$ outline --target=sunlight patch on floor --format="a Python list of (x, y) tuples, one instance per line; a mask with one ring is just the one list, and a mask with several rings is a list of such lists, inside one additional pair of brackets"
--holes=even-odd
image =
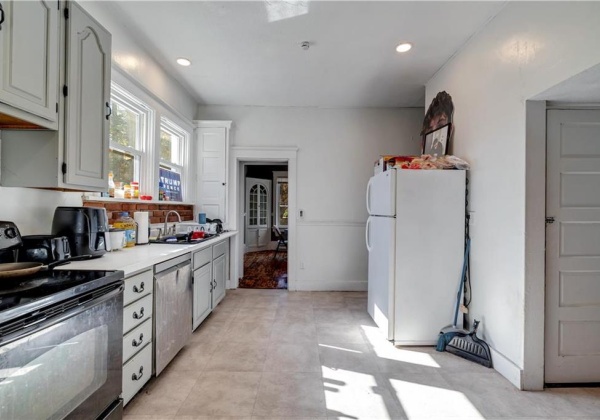
[(396, 347), (388, 341), (385, 338), (377, 327), (363, 326), (360, 328), (362, 328), (368, 340), (371, 344), (376, 355), (380, 358), (413, 364), (436, 368), (440, 368), (440, 366), (431, 355), (423, 351), (402, 349)]
[(325, 391), (325, 399), (328, 416), (352, 419), (364, 418), (381, 419), (398, 418), (402, 417), (400, 407), (386, 385), (386, 380), (378, 374), (368, 374), (339, 369), (335, 370), (324, 367), (322, 371)]
[[(436, 386), (428, 385), (396, 379), (390, 379), (390, 383), (396, 394), (408, 419), (416, 419), (429, 418), (434, 419), (439, 418), (480, 419), (486, 419), (473, 405), (463, 393)], [(423, 378), (423, 382), (434, 381), (435, 383), (435, 378)]]
[(320, 347), (324, 347), (332, 349), (339, 350), (347, 352), (362, 354), (362, 352), (345, 348), (329, 345), (323, 344), (319, 344)]

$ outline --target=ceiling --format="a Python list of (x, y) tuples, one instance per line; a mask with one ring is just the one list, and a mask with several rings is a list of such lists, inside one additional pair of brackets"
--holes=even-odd
[[(439, 2), (419, 1), (377, 2), (299, 1), (295, 0), (279, 1), (269, 0), (236, 2), (172, 1), (121, 1), (112, 3), (111, 7), (135, 36), (164, 68), (193, 93), (201, 105), (219, 105), (350, 107), (401, 107), (424, 106), (424, 85), (464, 43), (499, 11), (504, 2)], [(413, 50), (399, 55), (394, 49), (402, 40), (413, 43)], [(185, 69), (174, 62), (179, 57), (189, 58), (193, 64)], [(303, 50), (300, 45), (304, 40), (311, 43), (309, 50)]]

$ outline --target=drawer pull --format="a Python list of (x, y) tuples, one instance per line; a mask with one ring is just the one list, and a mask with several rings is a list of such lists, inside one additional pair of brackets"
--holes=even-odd
[(132, 375), (132, 380), (136, 381), (140, 380), (143, 376), (143, 366), (141, 366), (137, 375), (134, 372)]
[(216, 289), (217, 285), (217, 284), (216, 280), (213, 280), (213, 290)]
[(143, 340), (143, 333), (141, 333), (139, 339), (139, 341), (136, 341), (134, 338), (132, 341), (132, 346), (134, 347), (138, 347), (142, 344)]
[(136, 319), (140, 319), (144, 317), (144, 307), (142, 307), (139, 314), (136, 312), (133, 313), (133, 318)]
[(144, 292), (145, 287), (144, 282), (142, 282), (141, 281), (140, 286), (139, 290), (138, 288), (135, 284), (133, 287), (133, 292), (137, 293), (141, 293)]

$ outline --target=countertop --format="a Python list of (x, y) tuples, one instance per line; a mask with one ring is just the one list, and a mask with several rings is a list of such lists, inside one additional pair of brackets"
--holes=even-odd
[(169, 244), (158, 244), (152, 243), (105, 253), (102, 257), (96, 258), (90, 260), (74, 262), (54, 268), (57, 270), (72, 270), (76, 269), (105, 271), (110, 270), (123, 270), (126, 277), (148, 268), (156, 264), (185, 254), (203, 249), (221, 241), (236, 235), (237, 231), (231, 231), (220, 234), (218, 237), (196, 244), (185, 245), (179, 244), (175, 245)]

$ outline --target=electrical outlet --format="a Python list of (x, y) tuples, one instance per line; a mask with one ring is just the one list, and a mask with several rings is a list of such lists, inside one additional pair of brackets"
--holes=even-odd
[(302, 260), (299, 264), (299, 268), (301, 269), (305, 269), (304, 263)]

